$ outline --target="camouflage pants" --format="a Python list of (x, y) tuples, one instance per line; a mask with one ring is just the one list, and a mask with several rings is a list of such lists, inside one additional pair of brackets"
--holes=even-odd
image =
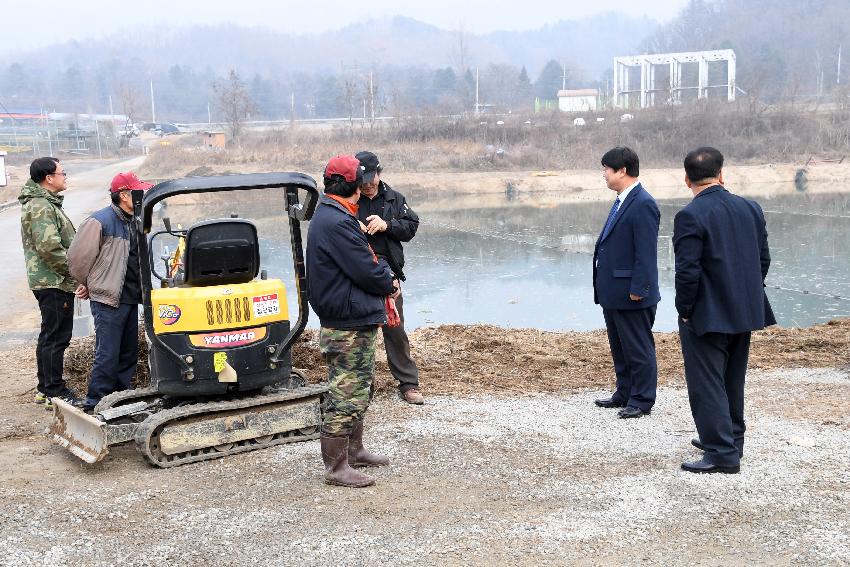
[(321, 328), (319, 341), (320, 349), (329, 367), (328, 375), (329, 391), (326, 395), (322, 428), (322, 433), (331, 436), (350, 436), (354, 422), (362, 420), (371, 400), (375, 359), (375, 345), (378, 327), (368, 330), (344, 330)]

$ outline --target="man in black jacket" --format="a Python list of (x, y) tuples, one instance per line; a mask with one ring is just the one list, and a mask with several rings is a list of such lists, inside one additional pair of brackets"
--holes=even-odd
[(682, 463), (682, 469), (696, 473), (739, 473), (744, 441), (744, 387), (749, 351), (751, 332), (776, 323), (773, 313), (764, 290), (764, 283), (770, 264), (765, 218), (759, 204), (729, 193), (723, 186), (723, 155), (715, 148), (703, 147), (689, 153), (684, 160), (685, 182), (694, 195), (693, 200), (675, 215), (673, 242), (675, 254), (675, 303), (679, 316), (679, 330), (690, 405), (699, 437), (691, 442), (705, 453), (699, 461)]
[(369, 452), (363, 446), (363, 420), (371, 398), (375, 356), (375, 344), (378, 327), (386, 323), (385, 298), (395, 292), (396, 284), (388, 264), (373, 253), (356, 217), (363, 170), (355, 156), (336, 156), (328, 162), (324, 175), (325, 192), (310, 223), (306, 252), (308, 300), (321, 321), (320, 348), (329, 368), (329, 391), (325, 398), (325, 409), (322, 426), (321, 447), (326, 483), (350, 487), (362, 487), (374, 484), (374, 479), (351, 466), (378, 466), (390, 463), (387, 457)]
[[(408, 205), (404, 196), (381, 180), (382, 166), (376, 154), (368, 151), (363, 151), (355, 155), (364, 169), (364, 179), (359, 206), (358, 218), (366, 228), (368, 240), (378, 257), (385, 259), (398, 279), (405, 282), (403, 242), (408, 242), (415, 236), (419, 223), (419, 217)], [(400, 292), (395, 301), (401, 324), (393, 327), (384, 326), (382, 330), (390, 372), (398, 382), (401, 396), (407, 403), (422, 405), (424, 400), (419, 388), (419, 371), (410, 354), (410, 343), (404, 327), (403, 297)]]

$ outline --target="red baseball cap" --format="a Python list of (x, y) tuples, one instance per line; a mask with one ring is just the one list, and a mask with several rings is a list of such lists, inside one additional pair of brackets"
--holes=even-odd
[(329, 178), (333, 175), (339, 175), (343, 177), (346, 182), (353, 182), (358, 180), (362, 180), (364, 169), (361, 165), (359, 160), (355, 156), (349, 155), (339, 155), (330, 159), (325, 169), (324, 177)]
[(125, 190), (146, 190), (154, 186), (153, 184), (141, 181), (134, 172), (123, 172), (116, 175), (111, 182), (110, 192), (113, 193), (119, 192)]

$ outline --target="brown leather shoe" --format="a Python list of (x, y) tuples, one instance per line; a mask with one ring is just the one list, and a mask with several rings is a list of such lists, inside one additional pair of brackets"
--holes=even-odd
[(424, 405), (424, 399), (422, 395), (417, 388), (412, 388), (407, 390), (401, 394), (403, 400), (410, 404), (417, 405)]
[(390, 461), (388, 457), (383, 455), (373, 453), (364, 448), (362, 440), (363, 436), (364, 421), (355, 422), (349, 441), (348, 450), (348, 461), (350, 466), (355, 467), (382, 466), (388, 465)]
[(356, 488), (369, 486), (375, 484), (375, 479), (350, 467), (348, 460), (349, 437), (335, 437), (322, 435), (321, 440), (321, 451), (325, 469), (325, 484)]

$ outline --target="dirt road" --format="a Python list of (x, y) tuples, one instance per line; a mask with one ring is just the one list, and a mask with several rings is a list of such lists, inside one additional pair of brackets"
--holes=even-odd
[[(0, 234), (5, 236), (0, 243), (0, 288), (5, 291), (0, 297), (0, 344), (4, 344), (9, 340), (28, 336), (40, 325), (36, 303), (27, 286), (20, 236), (20, 206), (0, 211)], [(107, 186), (117, 172), (139, 169), (145, 157), (136, 158), (114, 162), (90, 169), (83, 164), (69, 163), (67, 168), (69, 173), (68, 183), (69, 189), (64, 192), (65, 199), (63, 208), (77, 227), (93, 211), (108, 204)]]
[[(359, 491), (324, 486), (317, 442), (300, 443), (167, 470), (148, 468), (132, 445), (117, 446), (103, 462), (89, 467), (48, 441), (44, 434), (51, 415), (31, 402), (35, 371), (31, 348), (0, 351), (0, 564), (5, 565), (379, 565), (600, 565), (742, 565), (765, 564), (842, 565), (850, 561), (850, 444), (850, 376), (844, 338), (850, 322), (840, 321), (810, 329), (764, 331), (755, 338), (747, 395), (748, 438), (741, 474), (699, 476), (679, 471), (679, 462), (699, 455), (688, 443), (694, 431), (672, 336), (659, 335), (659, 367), (664, 383), (651, 417), (625, 421), (591, 403), (606, 392), (612, 373), (600, 333), (546, 333), (541, 331), (455, 326), (417, 329), (412, 336), (429, 404), (418, 408), (404, 404), (382, 392), (370, 409), (367, 441), (393, 458), (390, 467), (375, 470), (377, 486)], [(298, 364), (316, 368), (315, 357), (299, 346)], [(379, 360), (379, 383), (390, 392), (385, 362)], [(799, 369), (827, 364), (840, 368)]]
[(119, 447), (101, 464), (85, 467), (35, 433), (47, 423), (47, 413), (30, 403), (26, 435), (0, 440), (0, 564), (9, 565), (467, 565), (638, 565), (846, 564), (850, 559), (850, 448), (846, 441), (848, 430), (803, 409), (776, 403), (776, 392), (791, 391), (805, 400), (807, 393), (826, 387), (845, 410), (850, 402), (850, 373), (828, 369), (752, 373), (748, 394), (748, 442), (741, 475), (694, 475), (678, 470), (679, 462), (699, 455), (688, 443), (693, 431), (684, 390), (664, 387), (651, 417), (623, 421), (591, 404), (601, 390), (568, 395), (432, 397), (425, 407), (411, 407), (384, 396), (370, 409), (367, 442), (391, 455), (391, 466), (373, 471), (379, 482), (363, 491), (324, 486), (317, 441), (296, 444), (168, 470), (149, 469), (130, 446)]

